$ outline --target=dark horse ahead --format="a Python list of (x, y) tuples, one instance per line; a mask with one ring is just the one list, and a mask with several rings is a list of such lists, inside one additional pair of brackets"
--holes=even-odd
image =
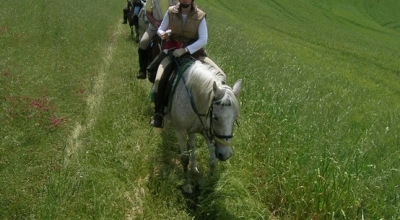
[(127, 5), (123, 10), (123, 24), (126, 24), (128, 20), (130, 28), (132, 39), (135, 39), (138, 43), (139, 39), (139, 13), (144, 6), (146, 1), (147, 0), (127, 0)]

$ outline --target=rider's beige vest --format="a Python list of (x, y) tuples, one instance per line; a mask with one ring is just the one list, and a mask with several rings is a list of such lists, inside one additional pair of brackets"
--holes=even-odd
[(180, 42), (184, 42), (186, 44), (191, 43), (195, 41), (199, 38), (198, 33), (198, 29), (201, 21), (206, 15), (206, 13), (196, 7), (188, 14), (185, 26), (183, 27), (182, 17), (178, 10), (180, 8), (177, 6), (173, 6), (168, 9), (169, 23), (169, 29), (171, 29), (171, 38), (176, 41)]

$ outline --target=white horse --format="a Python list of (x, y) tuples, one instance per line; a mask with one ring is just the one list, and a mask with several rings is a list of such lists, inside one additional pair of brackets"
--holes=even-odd
[[(171, 106), (171, 111), (165, 115), (166, 122), (166, 126), (172, 125), (175, 129), (181, 152), (181, 161), (187, 182), (183, 189), (190, 194), (192, 191), (189, 179), (188, 166), (190, 160), (190, 167), (192, 172), (198, 173), (197, 165), (195, 155), (195, 148), (194, 143), (195, 137), (195, 133), (201, 133), (205, 140), (209, 149), (209, 162), (211, 174), (216, 169), (218, 160), (225, 161), (233, 155), (232, 147), (233, 127), (239, 115), (239, 105), (237, 97), (241, 88), (241, 84), (242, 80), (238, 80), (232, 88), (225, 84), (225, 75), (209, 64), (203, 63), (199, 61), (195, 61), (192, 65), (187, 68), (178, 84), (174, 94)], [(188, 135), (190, 150), (188, 151), (186, 141)]]

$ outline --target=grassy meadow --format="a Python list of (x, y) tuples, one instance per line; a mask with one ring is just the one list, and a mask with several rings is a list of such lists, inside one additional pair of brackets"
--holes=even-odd
[(228, 85), (232, 85), (239, 78), (243, 79), (239, 125), (235, 127), (234, 156), (226, 162), (220, 163), (216, 175), (208, 176), (208, 150), (200, 137), (196, 141), (200, 173), (199, 184), (192, 196), (182, 193), (182, 173), (179, 151), (173, 131), (153, 129), (148, 126), (153, 109), (148, 97), (151, 85), (147, 80), (137, 81), (137, 44), (131, 39), (129, 27), (121, 24), (124, 1), (66, 1), (54, 0), (19, 1), (1, 0), (0, 5), (0, 139), (0, 219), (369, 219), (400, 219), (400, 12), (400, 2), (396, 0), (374, 1), (297, 0), (265, 0), (229, 1), (195, 0), (206, 13), (210, 40), (206, 48), (210, 56), (227, 74)]

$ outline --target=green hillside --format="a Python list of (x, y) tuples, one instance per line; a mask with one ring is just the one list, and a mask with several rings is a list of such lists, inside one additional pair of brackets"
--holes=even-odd
[(149, 82), (137, 80), (137, 44), (131, 39), (129, 27), (121, 24), (124, 2), (98, 1), (20, 1), (2, 0), (0, 4), (0, 139), (0, 219), (400, 219), (400, 211), (400, 147), (400, 1), (336, 0), (248, 0), (244, 1), (196, 0), (196, 4), (207, 13), (209, 40), (206, 49), (209, 55), (227, 74), (227, 82), (230, 86), (238, 79), (244, 79), (240, 97), (241, 113), (234, 134), (234, 156), (226, 162), (219, 164), (218, 171), (213, 177), (208, 175), (208, 150), (201, 137), (196, 140), (200, 176), (192, 177), (197, 181), (192, 196), (182, 192), (182, 171), (178, 146), (172, 129), (156, 130), (148, 126), (153, 109), (148, 97), (151, 86)]
[[(394, 1), (370, 3), (366, 1), (246, 1), (243, 5), (210, 1), (207, 5), (210, 11), (208, 19), (219, 45), (221, 40), (226, 41), (224, 53), (215, 55), (216, 59), (222, 57), (226, 69), (232, 68), (235, 77), (244, 77), (246, 93), (242, 96), (245, 133), (241, 134), (242, 154), (254, 153), (242, 161), (251, 161), (250, 172), (263, 177), (254, 177), (256, 196), (260, 195), (259, 186), (269, 189), (262, 201), (269, 205), (271, 211), (280, 213), (281, 205), (286, 206), (283, 212), (296, 213), (297, 218), (329, 218), (360, 218), (367, 215), (395, 219), (399, 212), (398, 187), (399, 171), (395, 161), (399, 154), (398, 126), (395, 121), (399, 120), (399, 51), (400, 47), (398, 3)], [(391, 208), (386, 207), (384, 213), (378, 214), (381, 204), (389, 201)], [(370, 167), (381, 170), (372, 175)], [(336, 210), (322, 212), (335, 206)], [(359, 193), (354, 194), (355, 187)], [(319, 177), (312, 178), (312, 174)]]

